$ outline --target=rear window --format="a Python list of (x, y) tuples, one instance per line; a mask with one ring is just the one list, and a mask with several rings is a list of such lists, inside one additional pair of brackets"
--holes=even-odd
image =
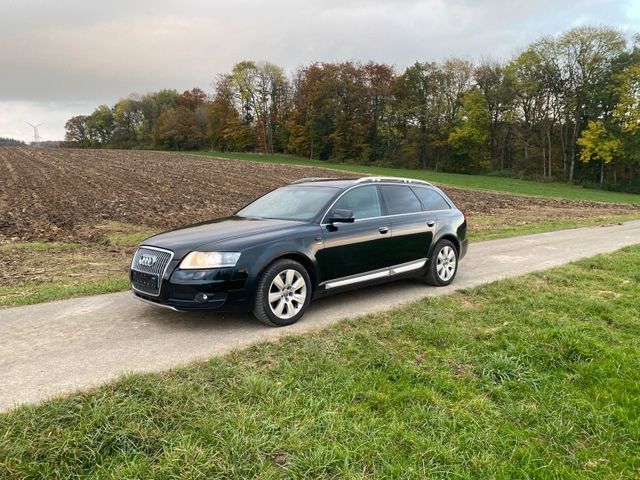
[(389, 215), (401, 214), (418, 212), (422, 212), (422, 205), (411, 189), (407, 186), (385, 185), (381, 185), (380, 189), (386, 203)]
[(444, 210), (450, 209), (450, 206), (442, 196), (441, 194), (434, 190), (429, 189), (425, 188), (414, 187), (413, 190), (416, 194), (424, 206), (427, 211)]

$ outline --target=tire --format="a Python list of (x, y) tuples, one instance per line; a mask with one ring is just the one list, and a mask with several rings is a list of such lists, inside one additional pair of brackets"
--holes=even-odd
[(431, 285), (438, 286), (446, 286), (452, 283), (457, 273), (458, 267), (458, 252), (454, 244), (448, 240), (444, 239), (439, 241), (433, 249), (433, 253), (428, 265), (426, 274), (424, 278), (425, 282)]
[(301, 318), (310, 302), (312, 291), (310, 277), (305, 268), (299, 263), (290, 259), (280, 259), (269, 265), (259, 278), (256, 290), (255, 303), (253, 313), (258, 320), (270, 326), (279, 327), (293, 324)]

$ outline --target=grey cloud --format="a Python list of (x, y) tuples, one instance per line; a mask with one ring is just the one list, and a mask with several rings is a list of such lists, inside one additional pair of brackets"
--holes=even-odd
[(638, 26), (640, 13), (634, 0), (612, 1), (582, 0), (553, 1), (465, 0), (303, 0), (239, 0), (207, 1), (133, 0), (89, 1), (4, 0), (0, 5), (0, 102), (56, 102), (67, 105), (77, 102), (112, 103), (120, 97), (167, 87), (182, 89), (198, 86), (210, 90), (211, 80), (241, 59), (270, 60), (290, 70), (309, 62), (353, 59), (383, 61), (401, 68), (418, 60), (433, 60), (451, 56), (478, 58), (485, 54), (504, 59), (540, 35), (557, 33), (577, 24), (602, 23), (618, 25), (629, 33)]

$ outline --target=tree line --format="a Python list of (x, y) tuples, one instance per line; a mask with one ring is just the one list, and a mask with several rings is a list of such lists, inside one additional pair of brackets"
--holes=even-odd
[(0, 137), (0, 147), (3, 146), (24, 146), (25, 142), (16, 139), (5, 137)]
[(294, 154), (312, 159), (354, 162), (471, 173), (485, 172), (531, 178), (558, 180), (640, 192), (640, 36), (631, 43), (615, 28), (587, 26), (572, 29), (559, 35), (540, 38), (505, 62), (486, 59), (476, 62), (455, 57), (438, 62), (417, 62), (400, 72), (391, 65), (373, 62), (312, 63), (289, 73), (269, 62), (242, 61), (214, 81), (211, 95), (198, 88), (186, 91), (166, 90), (125, 98), (111, 107), (101, 104), (92, 114), (72, 117), (66, 124), (66, 143), (76, 147), (159, 148), (174, 150), (206, 149)]

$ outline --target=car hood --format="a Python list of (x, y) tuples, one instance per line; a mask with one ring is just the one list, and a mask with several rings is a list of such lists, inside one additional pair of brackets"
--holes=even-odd
[(237, 216), (231, 216), (185, 227), (158, 234), (144, 240), (143, 245), (153, 246), (174, 251), (174, 258), (179, 259), (191, 251), (205, 245), (209, 248), (214, 247), (216, 243), (223, 241), (228, 245), (233, 238), (245, 239), (249, 236), (287, 228), (304, 223), (298, 221), (241, 217)]

